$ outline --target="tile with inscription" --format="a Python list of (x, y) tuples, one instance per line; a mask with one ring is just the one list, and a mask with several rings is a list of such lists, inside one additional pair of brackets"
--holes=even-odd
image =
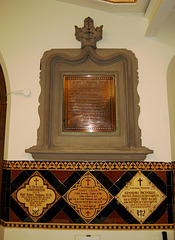
[(15, 200), (34, 222), (35, 222), (45, 214), (60, 198), (60, 196), (55, 190), (45, 179), (37, 170), (11, 195), (14, 200)]
[(110, 202), (113, 198), (113, 197), (103, 185), (89, 172), (87, 172), (65, 193), (63, 197), (67, 202), (80, 216), (86, 223), (90, 223)]
[(146, 177), (143, 173), (139, 172), (126, 184), (126, 186), (117, 194), (116, 198), (120, 204), (121, 203), (140, 223), (143, 223), (157, 208), (164, 200), (167, 197)]

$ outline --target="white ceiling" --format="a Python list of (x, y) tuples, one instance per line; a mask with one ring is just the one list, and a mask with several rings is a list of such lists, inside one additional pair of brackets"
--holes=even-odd
[(137, 3), (113, 3), (107, 2), (103, 0), (55, 0), (62, 2), (99, 10), (102, 11), (108, 12), (112, 14), (138, 14), (142, 15), (148, 19), (148, 28), (145, 34), (146, 37), (155, 37), (164, 42), (171, 45), (175, 46), (175, 0), (137, 0)]
[(111, 3), (106, 1), (100, 0), (56, 0), (59, 1), (77, 5), (86, 7), (96, 9), (103, 11), (114, 13), (122, 13), (126, 14), (135, 13), (133, 14), (140, 13), (144, 13), (147, 8), (148, 4), (149, 4), (150, 0), (138, 0), (137, 3), (127, 3), (129, 4), (123, 3)]

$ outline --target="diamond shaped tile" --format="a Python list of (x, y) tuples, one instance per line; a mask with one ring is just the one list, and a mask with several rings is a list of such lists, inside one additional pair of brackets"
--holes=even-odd
[(65, 193), (63, 197), (67, 202), (81, 217), (86, 223), (90, 223), (109, 203), (113, 198), (113, 197), (103, 185), (89, 172), (87, 172)]
[(11, 195), (15, 200), (30, 217), (35, 222), (45, 214), (60, 198), (60, 196), (55, 190), (46, 180), (38, 171), (36, 171)]
[(116, 198), (140, 223), (143, 223), (155, 210), (162, 202), (166, 197), (143, 173), (139, 172), (138, 172), (126, 185), (117, 195)]

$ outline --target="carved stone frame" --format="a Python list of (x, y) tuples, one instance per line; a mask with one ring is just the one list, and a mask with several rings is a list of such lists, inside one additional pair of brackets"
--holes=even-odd
[[(125, 49), (97, 49), (87, 46), (82, 49), (56, 49), (45, 52), (41, 61), (41, 93), (39, 99), (40, 104), (39, 108), (40, 124), (38, 131), (37, 145), (25, 150), (27, 153), (31, 153), (35, 160), (93, 160), (91, 161), (100, 160), (141, 161), (145, 159), (146, 155), (154, 151), (142, 146), (141, 141), (141, 131), (138, 125), (138, 118), (140, 110), (138, 105), (139, 97), (137, 92), (138, 78), (137, 70), (138, 66), (137, 60), (133, 52)], [(116, 93), (116, 117), (119, 130), (114, 133), (65, 133), (62, 131), (63, 81), (63, 74), (75, 74), (114, 74), (116, 79), (115, 89)]]

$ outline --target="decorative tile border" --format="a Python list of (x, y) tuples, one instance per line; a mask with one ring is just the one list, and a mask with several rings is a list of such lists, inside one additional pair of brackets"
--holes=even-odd
[[(53, 181), (53, 187), (58, 187), (57, 180), (61, 173), (61, 180), (68, 182), (72, 182), (72, 175), (76, 181), (82, 176), (84, 171), (92, 171), (92, 173), (100, 181), (105, 181), (104, 183), (108, 190), (111, 186), (106, 185), (107, 183), (105, 179), (112, 175), (116, 176), (117, 172), (117, 178), (110, 180), (114, 183), (122, 176), (121, 182), (126, 182), (134, 176), (136, 171), (142, 171), (147, 175), (150, 171), (149, 180), (157, 183), (158, 177), (163, 180), (158, 181), (158, 188), (165, 190), (164, 184), (165, 184), (167, 193), (168, 200), (167, 205), (163, 204), (163, 209), (167, 206), (167, 215), (164, 214), (165, 224), (163, 219), (163, 221), (156, 222), (155, 216), (152, 216), (154, 222), (148, 221), (143, 224), (138, 224), (138, 222), (131, 222), (131, 224), (120, 222), (119, 224), (110, 222), (104, 224), (102, 221), (101, 225), (97, 220), (93, 223), (86, 223), (82, 222), (77, 224), (75, 221), (69, 222), (51, 222), (49, 217), (47, 224), (41, 218), (41, 222), (31, 222), (27, 218), (25, 223), (20, 217), (19, 223), (17, 219), (7, 218), (0, 219), (0, 226), (12, 228), (23, 228), (46, 229), (81, 230), (171, 230), (175, 229), (175, 224), (173, 224), (172, 215), (172, 205), (173, 207), (172, 198), (172, 173), (175, 169), (175, 162), (114, 162), (110, 161), (104, 162), (93, 162), (51, 161), (10, 161), (3, 161), (3, 170), (5, 175), (4, 184), (9, 183), (10, 179), (12, 179), (13, 187), (13, 191), (21, 185), (24, 177), (24, 181), (36, 171), (43, 170), (47, 170), (39, 172), (49, 180), (51, 176), (51, 185)], [(6, 191), (6, 198), (10, 195), (10, 191)], [(10, 205), (6, 204), (5, 209), (11, 208)], [(80, 175), (78, 179), (75, 177), (76, 172)], [(117, 185), (121, 189), (123, 188), (118, 181)], [(11, 213), (7, 212), (5, 216)], [(13, 207), (12, 211), (15, 213)]]
[(116, 224), (103, 225), (99, 224), (97, 225), (87, 224), (89, 225), (81, 224), (61, 224), (37, 223), (9, 222), (5, 222), (1, 220), (0, 221), (0, 225), (4, 226), (2, 227), (13, 228), (26, 228), (43, 229), (47, 229), (52, 230), (50, 229), (57, 230), (171, 230), (175, 229), (175, 225), (173, 224), (148, 224), (141, 224), (143, 225), (133, 224), (132, 225), (126, 224), (122, 225), (120, 224), (114, 225)]
[(162, 171), (172, 171), (172, 168), (175, 168), (175, 164), (173, 164), (170, 162), (113, 162), (109, 161), (101, 162), (84, 162), (80, 161), (76, 162), (76, 161), (72, 162), (68, 161), (59, 162), (55, 161), (55, 162), (51, 161), (47, 162), (43, 161), (3, 161), (3, 169), (24, 170), (64, 170), (62, 171), (68, 170), (72, 171), (76, 170), (80, 170), (84, 171), (91, 170), (105, 171), (120, 170), (126, 171), (127, 170), (132, 170), (136, 171), (141, 170)]

